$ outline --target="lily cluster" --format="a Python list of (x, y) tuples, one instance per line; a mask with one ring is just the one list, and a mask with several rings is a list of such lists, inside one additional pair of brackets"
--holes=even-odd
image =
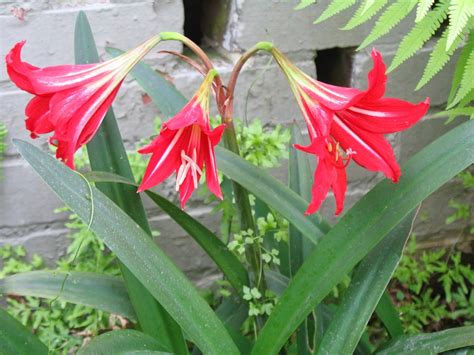
[[(416, 104), (393, 98), (383, 98), (386, 83), (385, 66), (379, 52), (373, 49), (372, 56), (375, 65), (368, 76), (369, 85), (366, 91), (329, 85), (315, 80), (301, 71), (276, 48), (268, 44), (262, 49), (270, 51), (285, 74), (298, 102), (306, 124), (311, 143), (307, 146), (295, 145), (296, 148), (315, 155), (318, 161), (312, 192), (312, 199), (305, 214), (315, 213), (319, 208), (331, 188), (336, 199), (336, 215), (343, 211), (346, 188), (346, 167), (351, 160), (369, 170), (382, 172), (395, 183), (400, 178), (400, 169), (392, 149), (384, 135), (406, 129), (422, 118), (429, 106), (429, 100)], [(7, 71), (12, 81), (21, 89), (34, 95), (25, 110), (26, 126), (32, 138), (51, 133), (49, 143), (57, 147), (55, 156), (74, 170), (74, 153), (93, 138), (127, 74), (162, 38), (158, 35), (132, 50), (114, 59), (102, 63), (81, 65), (67, 65), (39, 68), (22, 61), (21, 52), (24, 42), (17, 43), (6, 57)], [(204, 81), (191, 99), (177, 114), (164, 124), (158, 136), (138, 152), (151, 155), (143, 180), (138, 188), (139, 192), (157, 186), (175, 172), (176, 178), (176, 189), (179, 193), (182, 209), (198, 185), (205, 168), (206, 183), (213, 194), (222, 200), (222, 195), (219, 183), (214, 148), (219, 142), (226, 126), (222, 124), (212, 129), (209, 120), (209, 99), (215, 82), (220, 80), (215, 70), (211, 69), (206, 72)], [(229, 105), (233, 93), (229, 91), (227, 100), (217, 100)], [(224, 117), (226, 123), (231, 124), (229, 117)]]

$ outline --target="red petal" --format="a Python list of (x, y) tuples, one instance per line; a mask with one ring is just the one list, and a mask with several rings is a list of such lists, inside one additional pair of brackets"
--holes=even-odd
[(311, 87), (306, 87), (302, 86), (302, 90), (313, 100), (325, 106), (331, 110), (336, 111), (344, 109), (354, 104), (362, 98), (366, 94), (358, 89), (347, 87), (342, 87), (328, 84), (317, 81), (314, 81), (314, 85)]
[(338, 215), (341, 213), (344, 207), (345, 195), (347, 185), (346, 178), (346, 172), (345, 167), (343, 167), (335, 170), (337, 175), (336, 179), (332, 185), (332, 187), (336, 203), (336, 209), (335, 214)]
[(139, 153), (144, 154), (149, 153), (151, 148), (152, 156), (148, 164), (142, 181), (138, 189), (139, 192), (146, 190), (164, 181), (175, 170), (180, 167), (180, 154), (182, 145), (186, 138), (185, 130), (183, 129), (177, 131), (163, 130), (160, 134), (150, 145), (139, 150)]
[(390, 145), (385, 139), (383, 135), (369, 132), (362, 130), (356, 126), (348, 122), (344, 122), (336, 116), (330, 131), (333, 136), (341, 145), (345, 150), (352, 149), (355, 153), (352, 157), (358, 164), (369, 170), (383, 172), (386, 176), (394, 181), (398, 181), (400, 174), (400, 168)]
[(41, 134), (49, 133), (54, 130), (54, 125), (49, 121), (50, 115), (49, 107), (51, 96), (34, 96), (30, 101), (27, 106), (25, 110), (26, 119), (25, 124), (27, 129), (31, 132), (31, 136), (34, 138)]
[(361, 102), (355, 106), (337, 113), (341, 118), (362, 129), (376, 133), (391, 133), (404, 130), (416, 124), (425, 114), (429, 107), (429, 101), (428, 97), (423, 103), (413, 104), (403, 100), (391, 98), (383, 98), (378, 100), (370, 102)]
[(383, 61), (381, 54), (376, 49), (372, 49), (371, 55), (373, 62), (373, 66), (372, 70), (368, 73), (368, 81), (369, 85), (363, 100), (375, 100), (380, 98), (384, 95), (385, 91), (385, 87), (387, 79), (386, 73), (386, 67)]
[[(215, 158), (214, 149), (213, 147), (218, 143), (214, 143), (211, 138), (203, 134), (202, 137), (202, 147), (203, 151), (201, 153), (204, 157), (206, 169), (206, 182), (208, 187), (211, 192), (219, 198), (223, 200), (223, 198), (218, 178), (217, 164)], [(222, 135), (223, 125), (214, 130), (213, 133), (220, 138), (221, 134)], [(221, 129), (218, 128), (222, 127)]]
[(163, 125), (164, 126), (172, 130), (177, 130), (191, 125), (198, 121), (204, 114), (204, 112), (200, 104), (194, 98), (186, 104), (177, 114)]
[(305, 212), (305, 216), (316, 212), (320, 207), (325, 198), (326, 197), (331, 185), (332, 185), (336, 178), (336, 168), (326, 159), (319, 159), (317, 167), (314, 174), (314, 180), (312, 188), (312, 199)]
[(322, 136), (329, 136), (330, 126), (332, 122), (333, 112), (327, 108), (318, 104), (318, 103), (309, 102), (302, 96), (300, 101), (301, 105), (301, 108), (303, 115), (305, 118), (309, 134), (311, 139)]
[(61, 150), (63, 155), (58, 156), (65, 162), (72, 160), (75, 152), (90, 139), (97, 130), (120, 87), (121, 82), (115, 87), (105, 85), (97, 88), (90, 86), (80, 87), (72, 91), (61, 92), (53, 96), (50, 103), (50, 108), (51, 114), (50, 119), (55, 126), (55, 133), (52, 138), (62, 142), (61, 145), (67, 145), (67, 149)]
[[(193, 180), (192, 175), (189, 171), (188, 173), (182, 184), (180, 185), (179, 189), (179, 193), (180, 197), (179, 197), (181, 205), (181, 208), (184, 209), (187, 201), (190, 197), (195, 189)], [(199, 173), (198, 176), (198, 182), (200, 178), (200, 177)]]
[(31, 65), (21, 60), (21, 49), (25, 43), (24, 41), (16, 44), (6, 57), (7, 69), (9, 75), (12, 81), (21, 89), (34, 94), (48, 94), (82, 85), (99, 79), (111, 71), (114, 62), (111, 61), (97, 64), (75, 65), (67, 65), (39, 68)]

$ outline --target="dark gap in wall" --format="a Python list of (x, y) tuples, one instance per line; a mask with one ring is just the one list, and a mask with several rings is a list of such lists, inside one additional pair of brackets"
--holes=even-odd
[(341, 86), (350, 86), (351, 78), (353, 56), (355, 52), (355, 47), (342, 48), (337, 47), (318, 51), (315, 60), (317, 76), (318, 80), (329, 84)]
[(184, 35), (199, 45), (202, 43), (203, 33), (202, 29), (201, 20), (203, 13), (203, 0), (183, 0), (184, 10)]

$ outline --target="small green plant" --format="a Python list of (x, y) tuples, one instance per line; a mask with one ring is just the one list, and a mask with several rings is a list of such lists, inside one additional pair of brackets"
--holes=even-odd
[(451, 253), (443, 249), (424, 251), (418, 255), (417, 250), (416, 236), (412, 236), (398, 267), (395, 272), (389, 288), (391, 294), (398, 306), (402, 321), (407, 332), (413, 334), (423, 331), (435, 331), (447, 328), (447, 325), (471, 325), (474, 313), (474, 269), (467, 263), (462, 261), (462, 253), (458, 251)]
[[(124, 327), (128, 322), (117, 316), (92, 308), (60, 301), (49, 301), (34, 297), (28, 297), (8, 296), (7, 301), (7, 311), (23, 324), (33, 330), (44, 343), (48, 345), (50, 350), (56, 353), (66, 354), (78, 349), (86, 339), (96, 335), (105, 330)], [(70, 230), (68, 237), (73, 241), (68, 248), (66, 256), (57, 261), (57, 269), (61, 271), (79, 271), (98, 272), (113, 275), (120, 275), (120, 270), (115, 257), (105, 246), (101, 239), (97, 238), (75, 214), (70, 214), (66, 227)], [(34, 254), (29, 261), (26, 257), (26, 251), (23, 246), (4, 245), (0, 247), (0, 256), (3, 266), (0, 272), (0, 278), (22, 272), (45, 269), (42, 257)], [(67, 211), (66, 207), (57, 211)]]

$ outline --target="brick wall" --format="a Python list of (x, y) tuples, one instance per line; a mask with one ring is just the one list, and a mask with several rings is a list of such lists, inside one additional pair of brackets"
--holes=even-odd
[[(367, 36), (370, 24), (349, 32), (337, 30), (348, 20), (350, 12), (318, 25), (311, 24), (327, 2), (323, 1), (300, 12), (292, 10), (298, 1), (234, 0), (188, 0), (184, 1), (172, 0), (68, 0), (7, 1), (0, 4), (0, 54), (2, 59), (15, 42), (25, 39), (24, 59), (36, 65), (43, 66), (73, 62), (73, 42), (74, 22), (79, 10), (84, 10), (89, 18), (101, 55), (106, 44), (127, 50), (160, 31), (186, 31), (205, 46), (220, 73), (226, 78), (240, 53), (260, 40), (272, 41), (309, 74), (322, 76), (336, 83), (345, 82), (359, 88), (366, 88), (366, 75), (371, 66), (369, 50), (354, 52), (354, 48)], [(10, 146), (3, 164), (3, 178), (0, 182), (0, 243), (24, 244), (29, 251), (41, 253), (50, 263), (63, 254), (68, 242), (64, 225), (65, 215), (52, 213), (61, 203)], [(250, 89), (247, 114), (249, 118), (259, 117), (265, 122), (289, 123), (300, 115), (284, 78), (274, 63), (268, 64), (268, 57), (262, 54), (249, 62), (239, 80), (235, 111), (236, 117), (244, 115), (247, 94)], [(417, 102), (430, 95), (433, 113), (442, 107), (448, 92), (453, 66), (449, 65), (423, 90), (413, 92), (425, 63), (432, 43), (390, 76), (387, 94)], [(201, 281), (203, 285), (213, 277), (215, 269), (210, 261), (191, 239), (157, 210), (150, 209), (153, 226), (162, 232), (158, 242), (195, 281)], [(115, 112), (124, 137), (129, 144), (152, 134), (153, 118), (160, 113), (150, 104), (143, 104), (143, 91), (133, 82), (127, 79), (114, 104)], [(463, 194), (457, 182), (453, 181), (424, 203), (422, 215), (416, 230), (421, 237), (428, 238), (448, 237), (455, 234), (462, 226), (458, 224), (446, 226), (443, 219), (451, 212), (446, 205), (450, 197), (472, 198)], [(24, 128), (23, 111), (29, 97), (10, 83), (3, 64), (0, 68), (0, 119), (6, 123), (11, 137), (26, 139), (28, 135)], [(391, 137), (397, 153), (403, 161), (448, 129), (441, 120), (426, 118), (419, 126), (405, 133)], [(189, 97), (199, 85), (201, 76), (174, 58), (165, 58), (154, 51), (146, 57), (149, 63), (166, 73), (178, 88)], [(352, 164), (349, 173), (348, 207), (373, 186), (380, 176), (368, 173)], [(403, 23), (375, 44), (389, 63), (406, 28)], [(219, 216), (210, 214), (210, 208), (195, 200), (190, 205), (189, 212), (214, 229), (218, 229)], [(182, 46), (177, 43), (160, 44), (160, 49), (182, 51)], [(12, 8), (24, 9), (26, 13), (24, 21), (19, 19), (11, 13)], [(323, 208), (325, 214), (331, 218), (333, 207), (330, 198)], [(286, 166), (274, 171), (283, 180), (286, 176)], [(35, 144), (45, 145), (45, 141), (37, 140)]]

